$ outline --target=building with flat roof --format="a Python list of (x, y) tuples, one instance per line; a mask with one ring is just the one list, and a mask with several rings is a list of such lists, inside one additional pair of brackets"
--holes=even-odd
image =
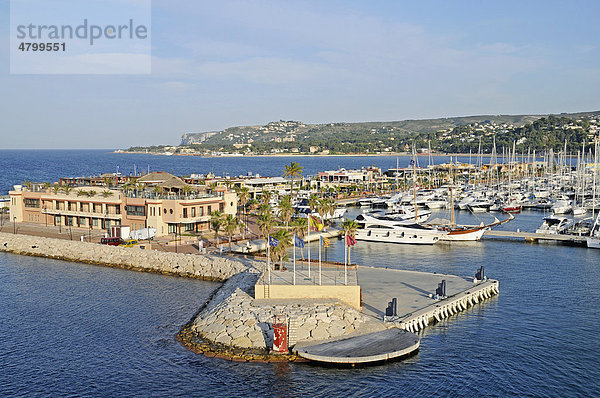
[(186, 233), (195, 233), (210, 230), (210, 214), (214, 211), (235, 215), (237, 211), (238, 198), (236, 194), (225, 189), (208, 193), (204, 193), (187, 185), (180, 179), (171, 175), (162, 175), (160, 181), (155, 174), (144, 181), (138, 180), (134, 188), (111, 188), (91, 186), (70, 187), (66, 188), (56, 185), (52, 188), (39, 184), (32, 184), (27, 187), (17, 185), (9, 194), (10, 200), (9, 205), (11, 217), (15, 222), (25, 222), (53, 226), (68, 226), (93, 230), (108, 230), (114, 226), (128, 226), (133, 230), (145, 228), (156, 228), (157, 236)]

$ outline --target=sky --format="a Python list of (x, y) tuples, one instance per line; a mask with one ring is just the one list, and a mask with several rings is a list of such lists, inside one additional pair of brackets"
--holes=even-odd
[(600, 110), (600, 23), (600, 2), (595, 0), (549, 1), (477, 1), (457, 0), (389, 1), (313, 0), (295, 1), (210, 1), (152, 0), (151, 14), (151, 74), (101, 75), (69, 74), (10, 74), (10, 0), (0, 0), (0, 148), (125, 148), (136, 145), (178, 144), (182, 133), (212, 131), (240, 125), (257, 125), (283, 119), (312, 123), (382, 121), (490, 114), (540, 114)]

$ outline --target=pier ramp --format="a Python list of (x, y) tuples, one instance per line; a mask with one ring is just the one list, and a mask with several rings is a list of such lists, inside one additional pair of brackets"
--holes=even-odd
[(410, 354), (414, 352), (419, 348), (420, 340), (417, 335), (408, 331), (394, 327), (381, 331), (363, 335), (345, 338), (313, 345), (296, 347), (294, 349), (295, 353), (300, 357), (314, 361), (329, 363), (344, 364), (361, 364), (379, 362), (402, 357)]

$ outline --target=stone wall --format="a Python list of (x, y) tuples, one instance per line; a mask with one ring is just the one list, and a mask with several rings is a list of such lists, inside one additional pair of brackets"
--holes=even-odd
[(273, 319), (275, 315), (286, 314), (294, 331), (290, 330), (290, 335), (296, 334), (296, 341), (291, 341), (290, 345), (300, 342), (327, 340), (351, 334), (359, 334), (385, 329), (383, 323), (365, 315), (348, 305), (334, 301), (296, 300), (254, 300), (254, 286), (260, 275), (257, 270), (248, 270), (229, 279), (208, 304), (198, 315), (192, 325), (192, 329), (201, 336), (210, 341), (239, 348), (250, 348), (271, 349), (273, 344)]
[(217, 281), (223, 281), (255, 265), (259, 262), (248, 260), (209, 255), (197, 255), (170, 253), (151, 250), (144, 250), (134, 247), (128, 248), (117, 246), (111, 246), (92, 243), (31, 236), (0, 233), (0, 251), (79, 262), (111, 266), (140, 271), (154, 272)]

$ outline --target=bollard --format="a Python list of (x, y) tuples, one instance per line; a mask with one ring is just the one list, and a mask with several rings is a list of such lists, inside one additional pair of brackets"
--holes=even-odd
[(274, 351), (281, 353), (288, 353), (287, 327), (287, 320), (285, 316), (275, 316), (273, 324), (274, 334), (274, 338), (273, 347)]

